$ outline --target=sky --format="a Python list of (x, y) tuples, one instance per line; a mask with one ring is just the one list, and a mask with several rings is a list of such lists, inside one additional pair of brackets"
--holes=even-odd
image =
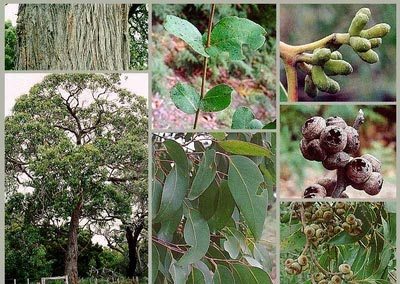
[(5, 6), (5, 20), (11, 20), (14, 26), (16, 25), (17, 14), (18, 10), (18, 4), (8, 4), (6, 5)]
[[(41, 81), (48, 73), (5, 73), (5, 116), (10, 115), (16, 99), (20, 96), (29, 92), (30, 88), (35, 84)], [(144, 73), (130, 73), (128, 74), (122, 74), (121, 79), (121, 87), (125, 88), (134, 93), (141, 96), (146, 97), (148, 96), (148, 75)], [(125, 80), (126, 76), (128, 78)]]

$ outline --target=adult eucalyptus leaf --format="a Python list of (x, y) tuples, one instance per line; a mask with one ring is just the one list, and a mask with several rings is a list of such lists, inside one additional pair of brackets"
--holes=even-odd
[(155, 217), (159, 209), (161, 201), (162, 191), (162, 184), (156, 179), (153, 180), (152, 193), (152, 214), (153, 218)]
[(186, 219), (184, 230), (184, 238), (186, 242), (191, 248), (181, 257), (177, 263), (181, 266), (186, 266), (190, 264), (194, 263), (198, 261), (204, 257), (209, 247), (210, 238), (210, 234), (208, 224), (202, 217), (198, 211), (186, 205), (184, 212)]
[[(169, 219), (161, 221), (161, 226), (157, 233), (158, 238), (168, 242), (172, 241), (174, 234), (176, 231), (178, 226), (182, 219), (182, 215), (183, 211), (181, 207), (172, 218), (167, 218)], [(153, 223), (155, 223), (154, 220)]]
[(209, 57), (205, 50), (202, 40), (202, 36), (198, 29), (188, 21), (172, 15), (168, 15), (164, 24), (164, 28), (170, 33), (186, 42), (189, 46), (193, 48), (193, 50), (205, 57)]
[(230, 163), (228, 173), (228, 185), (234, 199), (256, 240), (260, 239), (262, 234), (266, 214), (267, 198), (265, 194), (257, 195), (258, 190), (260, 185), (263, 181), (263, 177), (260, 171), (254, 162), (249, 158), (241, 156), (230, 156)]
[(155, 223), (172, 218), (176, 213), (182, 205), (185, 196), (188, 188), (189, 179), (187, 173), (181, 170), (175, 165), (167, 176), (164, 185), (161, 199), (160, 208), (154, 220)]
[(248, 129), (249, 127), (250, 122), (254, 119), (254, 115), (252, 111), (249, 108), (245, 107), (241, 107), (237, 108), (233, 115), (232, 120), (231, 128), (234, 129)]
[(222, 284), (235, 283), (232, 273), (226, 266), (222, 265), (217, 265), (213, 278), (213, 284)]
[(171, 158), (175, 163), (177, 167), (185, 171), (188, 171), (188, 160), (185, 151), (184, 151), (182, 146), (177, 142), (173, 140), (169, 139), (166, 139), (163, 144), (166, 148), (168, 153)]
[(234, 264), (231, 266), (234, 273), (233, 273), (236, 282), (241, 283), (266, 284), (271, 284), (273, 283), (268, 273), (263, 270), (259, 268), (241, 264)]
[(221, 148), (230, 153), (239, 155), (256, 156), (260, 156), (271, 157), (272, 153), (271, 152), (268, 148), (260, 146), (256, 144), (248, 142), (236, 140), (230, 140), (226, 141), (219, 141), (217, 142)]
[(218, 140), (222, 140), (226, 137), (226, 133), (222, 132), (213, 132), (209, 134), (215, 139)]
[(205, 278), (202, 272), (198, 269), (192, 266), (191, 269), (191, 271), (189, 275), (188, 279), (186, 283), (189, 284), (205, 284)]
[(196, 90), (191, 86), (187, 84), (179, 83), (177, 83), (171, 90), (170, 92), (171, 98), (177, 108), (184, 112), (188, 114), (194, 114), (198, 110), (200, 102), (200, 96)]
[(195, 177), (194, 178), (191, 188), (188, 194), (188, 199), (193, 200), (199, 197), (210, 185), (214, 179), (216, 174), (216, 168), (215, 157), (216, 153), (214, 149), (207, 149), (204, 153)]
[(176, 284), (185, 284), (189, 274), (188, 267), (185, 267), (179, 266), (177, 262), (175, 261), (173, 261), (170, 266), (169, 271), (173, 280), (173, 283)]
[(199, 202), (198, 207), (199, 211), (205, 220), (209, 220), (215, 212), (217, 207), (218, 196), (219, 192), (218, 186), (215, 181), (200, 195), (199, 200)]
[(152, 279), (152, 283), (155, 283), (158, 273), (159, 269), (160, 258), (159, 253), (157, 248), (153, 243), (152, 245), (152, 269), (151, 273)]
[(228, 184), (226, 181), (222, 181), (218, 190), (216, 210), (212, 216), (208, 221), (209, 226), (211, 231), (217, 231), (223, 228), (227, 224), (231, 217), (234, 210), (235, 204), (234, 200), (230, 192)]
[(205, 112), (215, 112), (220, 111), (226, 108), (230, 105), (231, 101), (231, 94), (233, 90), (231, 87), (225, 84), (221, 84), (214, 87), (208, 91), (204, 97), (200, 102), (200, 109)]
[(229, 55), (231, 60), (241, 60), (245, 58), (242, 51), (242, 45), (247, 45), (249, 49), (254, 51), (261, 47), (264, 44), (266, 32), (264, 28), (248, 19), (236, 17), (237, 16), (229, 16), (221, 19), (214, 27), (211, 33), (210, 43), (211, 47), (206, 49), (207, 53), (227, 52)]

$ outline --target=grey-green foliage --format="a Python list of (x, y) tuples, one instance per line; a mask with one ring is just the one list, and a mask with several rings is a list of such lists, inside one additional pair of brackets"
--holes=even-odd
[[(216, 271), (211, 264), (214, 258), (227, 265), (233, 258), (247, 264), (240, 267), (227, 266), (226, 270), (220, 272), (219, 278), (214, 277), (214, 283), (221, 283), (217, 280), (233, 278), (245, 281), (237, 283), (257, 283), (251, 280), (263, 278), (264, 283), (271, 283), (269, 272), (271, 268), (268, 255), (260, 252), (266, 250), (263, 240), (267, 237), (264, 228), (269, 204), (273, 204), (273, 194), (275, 182), (275, 150), (270, 144), (276, 138), (264, 133), (249, 134), (233, 133), (214, 133), (210, 135), (201, 133), (175, 134), (166, 134), (155, 136), (154, 167), (154, 177), (157, 181), (153, 190), (153, 194), (156, 216), (153, 220), (153, 284), (170, 278), (186, 283), (193, 280), (197, 283), (208, 283)], [(175, 180), (179, 183), (189, 178), (189, 183), (178, 190), (171, 190), (171, 173), (177, 176)], [(178, 254), (172, 254), (175, 246), (184, 249)], [(214, 243), (216, 235), (219, 241)]]

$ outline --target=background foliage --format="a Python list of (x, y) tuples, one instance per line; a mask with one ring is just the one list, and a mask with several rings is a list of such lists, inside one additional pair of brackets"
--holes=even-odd
[[(214, 85), (224, 83), (233, 87), (236, 91), (233, 96), (232, 108), (227, 109), (217, 114), (207, 114), (202, 126), (208, 128), (214, 128), (218, 125), (230, 128), (230, 121), (234, 111), (239, 105), (250, 106), (257, 117), (267, 122), (274, 120), (275, 116), (275, 78), (276, 12), (275, 5), (255, 5), (247, 4), (239, 5), (234, 4), (230, 5), (216, 5), (214, 24), (226, 16), (237, 16), (247, 18), (259, 24), (267, 30), (266, 42), (258, 51), (254, 52), (245, 48), (246, 59), (242, 61), (231, 61), (225, 55), (209, 61), (208, 84)], [(154, 44), (151, 48), (153, 59), (152, 85), (154, 94), (153, 99), (153, 117), (157, 119), (153, 121), (154, 128), (164, 128), (168, 127), (181, 128), (189, 127), (194, 123), (185, 115), (176, 110), (169, 98), (169, 89), (179, 81), (188, 82), (200, 89), (202, 69), (202, 58), (200, 57), (180, 40), (171, 36), (162, 26), (167, 15), (174, 15), (189, 21), (203, 33), (207, 28), (210, 5), (206, 4), (190, 4), (188, 5), (153, 5), (153, 26), (152, 35)]]
[(153, 135), (154, 147), (152, 201), (153, 222), (152, 271), (153, 283), (211, 283), (228, 283), (234, 279), (240, 283), (255, 283), (256, 279), (264, 283), (272, 283), (270, 278), (275, 278), (274, 260), (275, 242), (276, 238), (273, 225), (275, 221), (275, 134), (254, 134), (224, 133), (202, 134), (166, 133)]
[[(377, 157), (382, 163), (382, 172), (384, 179), (383, 188), (378, 197), (396, 197), (396, 158), (396, 111), (395, 106), (348, 106), (344, 105), (330, 106), (326, 105), (320, 106), (303, 106), (281, 106), (280, 131), (280, 145), (281, 153), (280, 157), (281, 173), (281, 191), (280, 193), (282, 197), (300, 197), (306, 187), (316, 182), (320, 177), (332, 175), (335, 171), (329, 171), (325, 170), (321, 163), (307, 160), (302, 156), (299, 147), (300, 141), (302, 137), (301, 132), (301, 127), (307, 119), (313, 116), (321, 116), (325, 118), (332, 116), (340, 116), (350, 125), (352, 125), (359, 109), (363, 109), (365, 116), (365, 122), (361, 127), (359, 132), (360, 134), (361, 146), (358, 154), (362, 155), (368, 153)], [(348, 187), (347, 194), (351, 197), (360, 197), (371, 198), (360, 191)]]
[(130, 44), (130, 68), (134, 70), (147, 70), (148, 66), (148, 8), (146, 4), (140, 4), (130, 16), (128, 20), (129, 22)]
[[(339, 83), (342, 89), (339, 94), (323, 94), (317, 98), (322, 101), (391, 101), (395, 100), (395, 72), (392, 71), (396, 69), (396, 6), (387, 4), (383, 5), (311, 5), (302, 4), (300, 5), (281, 5), (280, 30), (281, 40), (291, 45), (304, 44), (315, 41), (335, 32), (347, 32), (350, 23), (355, 14), (360, 8), (365, 7), (369, 8), (372, 14), (372, 18), (368, 24), (368, 26), (383, 22), (388, 23), (391, 27), (391, 31), (384, 39), (383, 43), (377, 51), (379, 55), (380, 61), (375, 64), (367, 64), (361, 60), (355, 52), (348, 45), (339, 49), (344, 58), (353, 66), (354, 72), (348, 76), (339, 76), (335, 77)], [(299, 72), (301, 78), (299, 81), (299, 100), (305, 101), (312, 99), (304, 93), (304, 73)], [(286, 78), (282, 65), (280, 72), (282, 82), (286, 83)]]

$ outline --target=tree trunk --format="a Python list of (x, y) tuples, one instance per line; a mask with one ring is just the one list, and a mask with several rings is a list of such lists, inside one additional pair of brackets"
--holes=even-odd
[(129, 278), (133, 278), (136, 274), (137, 256), (137, 245), (140, 234), (143, 228), (143, 224), (141, 223), (137, 226), (136, 226), (134, 231), (128, 226), (126, 229), (126, 235), (128, 246), (129, 263), (128, 268), (127, 275)]
[(124, 70), (129, 69), (129, 54), (128, 15), (129, 5), (125, 4), (20, 4), (18, 13), (17, 26), (16, 70)]
[(69, 228), (68, 245), (65, 260), (65, 275), (68, 275), (69, 279), (69, 283), (73, 284), (77, 284), (79, 282), (78, 275), (78, 234), (80, 217), (83, 203), (80, 200), (72, 212), (71, 219)]

